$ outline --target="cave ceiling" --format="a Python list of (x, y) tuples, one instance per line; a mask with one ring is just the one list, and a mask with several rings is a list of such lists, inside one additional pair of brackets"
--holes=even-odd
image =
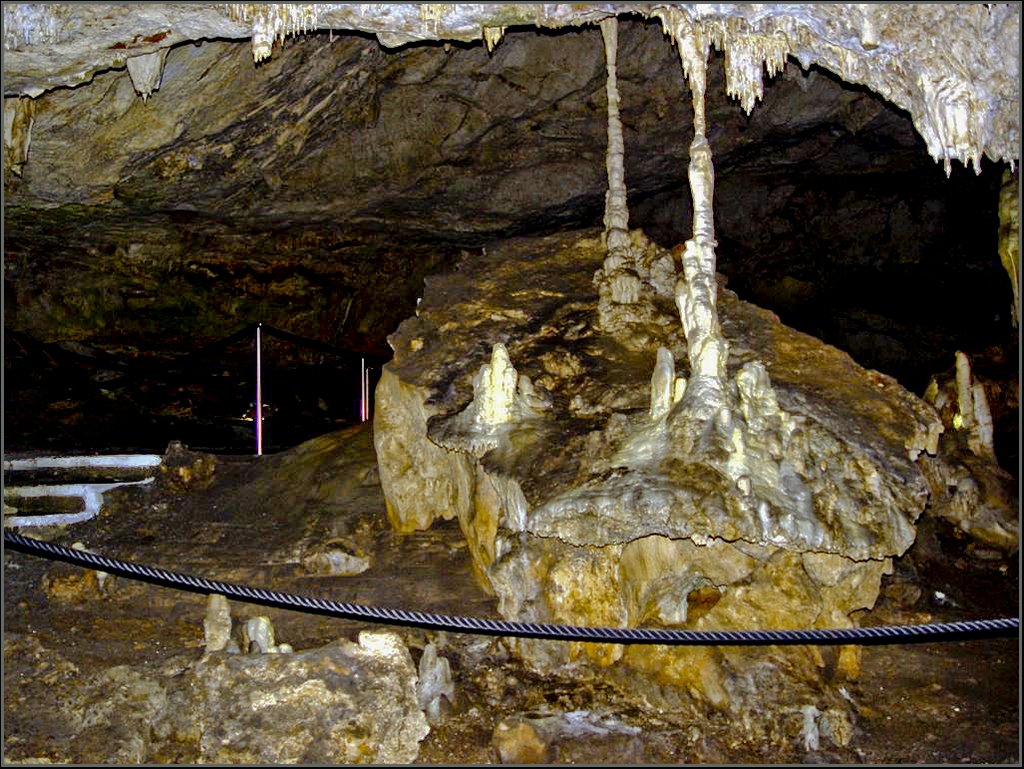
[[(995, 253), (1000, 170), (1019, 158), (1019, 6), (1015, 4), (933, 5), (571, 4), (150, 4), (4, 5), (5, 179), (5, 324), (41, 338), (144, 349), (179, 349), (221, 337), (254, 320), (273, 322), (333, 344), (385, 354), (387, 334), (414, 309), (424, 275), (456, 265), (461, 254), (505, 237), (599, 225), (605, 194), (605, 65), (598, 21), (612, 14), (622, 17), (618, 61), (632, 223), (668, 246), (689, 238), (688, 145), (693, 130), (688, 87), (669, 39), (681, 25), (704, 25), (714, 42), (708, 89), (709, 137), (715, 152), (720, 269), (741, 291), (779, 311), (828, 299), (847, 282), (867, 281), (884, 263), (897, 277), (864, 293), (901, 295), (915, 277), (899, 278), (901, 269), (927, 274), (958, 266), (963, 313), (1006, 315), (998, 271), (975, 266)], [(955, 288), (935, 286), (933, 304)]]

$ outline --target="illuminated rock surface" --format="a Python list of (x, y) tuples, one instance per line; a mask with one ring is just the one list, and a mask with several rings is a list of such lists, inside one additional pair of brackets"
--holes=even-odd
[[(446, 276), (430, 279), (418, 313), (390, 338), (396, 352), (378, 389), (375, 439), (390, 516), (400, 530), (419, 528), (435, 519), (459, 518), (483, 586), (496, 594), (501, 612), (509, 618), (591, 625), (720, 628), (849, 626), (853, 612), (873, 606), (881, 577), (914, 540), (914, 524), (928, 501), (929, 485), (916, 459), (938, 451), (939, 415), (888, 377), (860, 368), (846, 354), (783, 326), (775, 317), (720, 290), (721, 326), (730, 351), (725, 411), (708, 414), (689, 370), (684, 395), (664, 415), (651, 419), (651, 377), (657, 346), (638, 351), (625, 336), (599, 330), (596, 295), (587, 277), (603, 260), (599, 240), (567, 237), (512, 241)], [(723, 706), (750, 695), (735, 680), (746, 664), (734, 652), (668, 651), (635, 647), (625, 651), (625, 662)], [(478, 410), (479, 384), (492, 348), (501, 349), (551, 406), (504, 420), (500, 432), (466, 417)], [(685, 367), (686, 341), (672, 316), (671, 298), (651, 293), (639, 337), (653, 339)], [(606, 666), (624, 656), (623, 648), (583, 645), (576, 649), (523, 641), (520, 652), (541, 666), (561, 663), (581, 653)], [(455, 496), (433, 494), (438, 482), (461, 492)], [(997, 516), (1012, 520), (1013, 509), (1003, 505)], [(960, 467), (960, 459), (928, 459)], [(418, 422), (397, 416), (423, 414)]]
[[(700, 628), (843, 627), (862, 621), (886, 582), (911, 606), (925, 595), (899, 573), (916, 535), (927, 552), (941, 517), (970, 537), (973, 556), (993, 564), (1016, 555), (1019, 525), (1005, 436), (1017, 389), (978, 373), (1003, 354), (961, 344), (956, 319), (980, 308), (990, 330), (1018, 318), (1019, 7), (1015, 5), (538, 5), (171, 4), (76, 6), (4, 5), (5, 287), (10, 327), (93, 356), (83, 342), (157, 358), (223, 336), (245, 321), (286, 319), (293, 331), (379, 353), (388, 330), (418, 309), (389, 339), (396, 353), (376, 389), (375, 434), (383, 508), (396, 535), (446, 541), (457, 522), (463, 540), (449, 545), (505, 617), (579, 624)], [(348, 662), (286, 654), (263, 615), (240, 620), (242, 656), (218, 652), (194, 666), (207, 694), (191, 700), (130, 665), (103, 669), (69, 702), (71, 744), (85, 756), (114, 730), (115, 760), (295, 761), (413, 761), (425, 730), (465, 695), (495, 708), (520, 679), (490, 679), (504, 652), (405, 638), (422, 652), (417, 704), (414, 665), (402, 640), (371, 635), (399, 660), (402, 696), (383, 695), (403, 713), (360, 702), (340, 735), (322, 713), (348, 712), (348, 689), (328, 686), (316, 665), (348, 670)], [(735, 745), (793, 746), (808, 754), (849, 747), (859, 709), (847, 689), (863, 673), (861, 651), (630, 647), (523, 641), (506, 644), (535, 679), (620, 687), (629, 701), (700, 714), (691, 758), (718, 759), (701, 734), (717, 713), (735, 723)], [(310, 498), (298, 500), (309, 520), (277, 512), (257, 492), (296, 483), (329, 501), (342, 481), (322, 479), (331, 440), (309, 446), (232, 498), (260, 512), (241, 523), (253, 537), (261, 516), (291, 524), (259, 556), (270, 579), (335, 579), (359, 586), (396, 561), (370, 556), (366, 526), (334, 541)], [(579, 742), (601, 743), (612, 756), (665, 758), (629, 724), (566, 704), (560, 712), (470, 722), (501, 758), (593, 760)], [(945, 366), (923, 399), (728, 292), (723, 271), (740, 294), (795, 316), (815, 305), (821, 335), (914, 384)], [(88, 573), (39, 580), (56, 612), (131, 596)], [(60, 406), (92, 434), (76, 403), (18, 381), (20, 420)], [(201, 495), (218, 480), (208, 456), (161, 480), (178, 494)], [(992, 268), (999, 256), (1010, 285), (926, 278), (929, 265)], [(947, 329), (890, 338), (892, 316), (923, 314)], [(233, 651), (228, 613), (211, 607), (204, 644)], [(863, 294), (850, 325), (828, 297)], [(64, 381), (18, 358), (19, 377)], [(261, 682), (259, 693), (235, 692), (237, 672)], [(180, 709), (201, 715), (173, 727), (159, 717)], [(896, 281), (875, 271), (894, 264), (915, 266)], [(947, 591), (934, 591), (933, 605), (960, 608)], [(605, 234), (576, 229), (596, 223), (603, 202)], [(127, 728), (108, 719), (127, 700)], [(878, 296), (891, 303), (878, 317), (869, 309)], [(103, 386), (102, 399), (132, 399)], [(78, 718), (78, 702), (100, 703)]]

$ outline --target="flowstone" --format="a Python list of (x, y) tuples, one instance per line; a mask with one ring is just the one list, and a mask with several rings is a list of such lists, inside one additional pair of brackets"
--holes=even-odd
[[(778, 318), (719, 288), (717, 300), (725, 358), (715, 408), (708, 410), (707, 378), (695, 374), (670, 291), (645, 291), (611, 331), (601, 318), (602, 298), (588, 278), (608, 254), (600, 238), (587, 234), (508, 242), (449, 275), (429, 279), (417, 314), (388, 339), (396, 353), (378, 385), (375, 441), (390, 518), (400, 531), (427, 527), (434, 519), (458, 517), (480, 582), (495, 594), (502, 616), (525, 621), (629, 627), (662, 626), (707, 629), (850, 627), (877, 599), (881, 577), (914, 540), (916, 519), (925, 508), (929, 487), (916, 459), (936, 450), (942, 425), (934, 410), (886, 376), (863, 369), (842, 352), (782, 325)], [(528, 663), (541, 670), (587, 660), (602, 666), (623, 664), (721, 708), (748, 708), (781, 695), (782, 681), (820, 682), (822, 668), (841, 678), (858, 675), (858, 650), (845, 646), (831, 663), (817, 648), (682, 648), (520, 641), (512, 644)], [(509, 403), (500, 425), (480, 418), (497, 364)], [(675, 264), (674, 254), (647, 243), (654, 260)], [(630, 233), (631, 243), (646, 243), (641, 233)]]

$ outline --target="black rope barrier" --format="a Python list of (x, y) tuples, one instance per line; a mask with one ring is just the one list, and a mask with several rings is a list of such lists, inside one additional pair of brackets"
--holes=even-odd
[(692, 646), (885, 644), (961, 640), (982, 637), (1010, 637), (1019, 635), (1019, 618), (1001, 618), (915, 625), (793, 630), (694, 630), (593, 627), (571, 626), (445, 615), (348, 603), (292, 594), (198, 577), (100, 555), (30, 538), (5, 530), (4, 543), (15, 550), (162, 586), (203, 594), (214, 593), (249, 603), (352, 620), (478, 635), (607, 643)]

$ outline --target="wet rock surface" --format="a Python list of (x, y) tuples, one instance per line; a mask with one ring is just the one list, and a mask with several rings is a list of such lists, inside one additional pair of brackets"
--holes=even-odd
[[(1016, 639), (864, 648), (859, 680), (830, 684), (837, 664), (836, 650), (823, 648), (823, 688), (811, 692), (791, 690), (764, 714), (739, 719), (699, 704), (671, 687), (650, 684), (640, 696), (627, 678), (585, 667), (540, 674), (524, 666), (504, 641), (395, 628), (407, 653), (388, 643), (382, 661), (358, 645), (363, 625), (229, 602), (236, 625), (265, 613), (273, 618), (277, 640), (294, 645), (294, 655), (206, 653), (207, 598), (119, 579), (110, 592), (49, 597), (42, 589), (43, 580), (82, 574), (80, 570), (6, 550), (4, 613), (5, 762), (195, 762), (206, 756), (234, 760), (306, 755), (309, 760), (341, 761), (348, 743), (331, 743), (321, 712), (307, 712), (299, 694), (341, 698), (386, 684), (388, 669), (399, 676), (386, 701), (415, 702), (414, 681), (429, 643), (450, 665), (453, 697), (443, 696), (438, 719), (423, 738), (418, 715), (407, 709), (392, 733), (396, 760), (424, 763), (498, 763), (513, 743), (498, 735), (531, 731), (535, 739), (513, 741), (519, 751), (542, 745), (544, 761), (605, 763), (862, 762), (1016, 763), (1019, 759), (1018, 645)], [(429, 531), (394, 536), (387, 521), (367, 430), (333, 435), (274, 458), (216, 458), (212, 483), (202, 490), (166, 485), (113, 492), (100, 518), (71, 527), (23, 532), (68, 544), (82, 540), (91, 550), (184, 571), (328, 598), (494, 617), (494, 605), (473, 579), (461, 533), (454, 522), (436, 523)], [(915, 547), (896, 561), (870, 617), (873, 623), (937, 622), (1015, 613), (1017, 558), (978, 559), (965, 535), (942, 520), (924, 518)], [(301, 571), (298, 556), (328, 532), (372, 554), (372, 569), (352, 577), (311, 576)], [(267, 703), (278, 694), (280, 720), (241, 708), (247, 697)], [(809, 752), (803, 732), (806, 707), (817, 709), (818, 748)], [(379, 738), (384, 732), (358, 728), (358, 719), (344, 721), (346, 735)], [(265, 738), (232, 730), (260, 719)], [(249, 685), (234, 676), (244, 671), (255, 677)], [(344, 681), (366, 673), (357, 687)]]

